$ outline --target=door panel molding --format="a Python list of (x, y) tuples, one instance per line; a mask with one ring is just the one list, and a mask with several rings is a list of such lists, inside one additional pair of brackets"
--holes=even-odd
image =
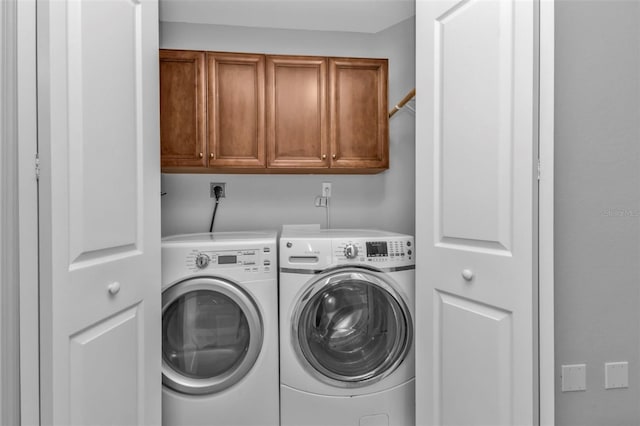
[[(142, 343), (138, 336), (145, 331), (140, 317), (144, 317), (142, 302), (113, 315), (69, 337), (70, 379), (70, 416), (72, 425), (90, 424), (95, 418), (106, 419), (112, 424), (126, 424), (129, 418), (137, 418), (139, 424), (144, 424), (144, 401), (143, 388), (137, 387), (138, 373), (148, 356)], [(94, 368), (106, 358), (119, 360), (120, 369), (116, 371)], [(121, 404), (115, 409), (108, 401), (126, 401), (126, 405)], [(117, 386), (104, 386), (106, 381)], [(96, 400), (103, 403), (96, 404)]]
[[(511, 381), (507, 379), (513, 366), (510, 348), (512, 343), (513, 313), (506, 310), (443, 292), (438, 292), (434, 308), (434, 326), (437, 331), (436, 338), (442, 341), (441, 351), (436, 356), (436, 371), (440, 371), (440, 377), (435, 383), (439, 402), (436, 406), (435, 423), (443, 425), (466, 424), (506, 426), (514, 424), (511, 400), (512, 388)], [(493, 400), (492, 404), (483, 403), (473, 396), (488, 394)], [(460, 400), (465, 401), (465, 409), (461, 409)]]
[[(465, 241), (474, 240), (473, 246), (510, 251), (512, 246), (513, 178), (511, 161), (513, 152), (514, 120), (512, 106), (514, 101), (513, 72), (513, 36), (514, 16), (512, 1), (497, 2), (477, 0), (470, 0), (456, 4), (436, 21), (434, 46), (435, 70), (435, 100), (434, 123), (436, 170), (436, 197), (439, 207), (436, 218), (440, 241), (446, 238), (450, 244), (455, 243), (458, 249), (464, 249)], [(481, 22), (483, 25), (471, 26), (470, 22)], [(477, 55), (469, 55), (469, 51), (483, 52)], [(478, 84), (478, 76), (482, 76), (482, 84)], [(459, 186), (461, 180), (466, 183)]]
[[(140, 119), (142, 115), (141, 70), (137, 59), (140, 55), (140, 5), (127, 0), (117, 0), (92, 4), (74, 1), (66, 2), (69, 30), (66, 55), (69, 80), (75, 83), (67, 85), (69, 106), (68, 137), (69, 173), (68, 177), (69, 205), (69, 219), (71, 224), (70, 247), (70, 259), (80, 259), (84, 253), (91, 252), (94, 257), (103, 250), (137, 244), (142, 221), (137, 202), (141, 187), (136, 167), (144, 151), (139, 147), (144, 142)], [(118, 31), (103, 39), (95, 29), (105, 22), (118, 22)], [(118, 191), (94, 191), (102, 180), (108, 180)], [(122, 144), (124, 139), (135, 143)], [(105, 82), (104, 75), (111, 76)], [(117, 173), (112, 172), (117, 164)]]

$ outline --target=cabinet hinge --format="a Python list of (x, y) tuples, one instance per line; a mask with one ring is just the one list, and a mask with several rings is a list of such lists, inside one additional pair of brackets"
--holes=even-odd
[(39, 181), (40, 175), (40, 164), (39, 155), (37, 152), (35, 155), (35, 176), (37, 181)]
[(541, 175), (541, 166), (540, 159), (538, 159), (537, 162), (537, 180), (540, 181)]

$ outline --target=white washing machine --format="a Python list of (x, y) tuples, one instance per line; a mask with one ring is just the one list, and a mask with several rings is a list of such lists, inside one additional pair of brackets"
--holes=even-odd
[(373, 230), (309, 230), (284, 228), (280, 240), (280, 372), (281, 426), (314, 426), (407, 426), (415, 424), (415, 365), (413, 335), (415, 281), (414, 240), (412, 236)]
[(164, 426), (190, 425), (259, 426), (279, 425), (277, 242), (277, 232), (266, 231), (193, 234), (168, 237), (162, 240), (162, 369), (163, 391), (162, 422)]

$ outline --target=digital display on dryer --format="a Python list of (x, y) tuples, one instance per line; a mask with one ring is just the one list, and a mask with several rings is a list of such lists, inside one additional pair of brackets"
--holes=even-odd
[(218, 263), (219, 265), (226, 264), (236, 264), (237, 262), (237, 256), (233, 255), (221, 255), (223, 256), (218, 256)]
[(384, 257), (388, 256), (387, 242), (366, 242), (367, 257)]

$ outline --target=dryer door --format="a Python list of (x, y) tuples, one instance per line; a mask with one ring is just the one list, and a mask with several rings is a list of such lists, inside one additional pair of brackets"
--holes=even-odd
[(231, 386), (243, 378), (253, 366), (261, 350), (263, 337), (263, 326), (261, 317), (256, 305), (247, 293), (234, 283), (216, 278), (193, 278), (178, 283), (170, 287), (163, 292), (162, 330), (163, 334), (162, 357), (163, 384), (179, 392), (198, 395), (218, 392)]
[(312, 373), (322, 381), (341, 387), (359, 387), (378, 381), (392, 372), (401, 364), (410, 348), (412, 339), (412, 321), (406, 304), (383, 275), (363, 269), (350, 268), (335, 271), (322, 277), (313, 283), (300, 300), (292, 318), (292, 338), (297, 353)]

